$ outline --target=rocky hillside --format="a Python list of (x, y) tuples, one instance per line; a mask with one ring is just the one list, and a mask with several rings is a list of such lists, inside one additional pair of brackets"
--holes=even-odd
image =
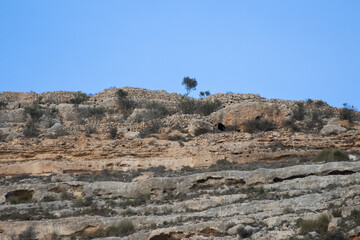
[(179, 94), (125, 87), (121, 89), (107, 89), (95, 95), (87, 95), (80, 92), (17, 93), (11, 92), (0, 92), (0, 239), (246, 239), (360, 239), (360, 184), (360, 136), (359, 113), (349, 105), (339, 110), (319, 100), (293, 101), (267, 99), (251, 94), (216, 94), (200, 99), (192, 99)]

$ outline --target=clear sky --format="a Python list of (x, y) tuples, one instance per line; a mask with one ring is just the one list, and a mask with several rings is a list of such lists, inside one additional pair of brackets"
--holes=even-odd
[(188, 76), (197, 79), (199, 86), (190, 96), (197, 97), (200, 91), (220, 92), (259, 93), (262, 97), (301, 100), (309, 98), (323, 100), (334, 106), (341, 106), (345, 101), (360, 108), (360, 0), (261, 0), (112, 0), (63, 0), (59, 1), (39, 0), (0, 0), (0, 91), (41, 92), (63, 90), (96, 93), (106, 88), (128, 86), (185, 93), (185, 89), (181, 84), (183, 77)]

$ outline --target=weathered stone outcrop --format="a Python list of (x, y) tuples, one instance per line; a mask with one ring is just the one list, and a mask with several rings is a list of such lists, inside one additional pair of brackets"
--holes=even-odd
[(274, 121), (276, 124), (281, 125), (285, 121), (290, 119), (292, 114), (290, 110), (283, 106), (278, 105), (273, 103), (263, 102), (244, 102), (231, 105), (216, 112), (211, 114), (209, 117), (210, 122), (216, 125), (220, 123), (226, 126), (231, 126), (237, 129), (243, 129), (243, 123), (248, 120), (253, 120), (257, 119)]
[(17, 109), (13, 110), (0, 110), (0, 123), (7, 123), (11, 122), (14, 123), (18, 123), (25, 122), (26, 117), (25, 119), (24, 109)]
[(330, 135), (343, 133), (347, 131), (347, 129), (343, 127), (337, 125), (331, 124), (329, 124), (325, 126), (321, 129), (320, 134), (326, 136), (330, 136)]

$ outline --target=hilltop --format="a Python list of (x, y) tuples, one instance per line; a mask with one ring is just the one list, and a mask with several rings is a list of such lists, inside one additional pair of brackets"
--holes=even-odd
[(277, 99), (267, 99), (255, 94), (220, 93), (196, 99), (173, 93), (136, 88), (126, 87), (106, 89), (94, 95), (88, 95), (81, 92), (58, 92), (34, 93), (0, 92), (0, 239), (10, 239), (14, 234), (19, 240), (25, 234), (35, 235), (37, 239), (91, 239), (115, 236), (126, 239), (232, 239), (236, 238), (269, 239), (355, 239), (360, 236), (359, 192), (360, 150), (360, 115), (353, 107), (335, 108), (320, 100), (293, 101)]

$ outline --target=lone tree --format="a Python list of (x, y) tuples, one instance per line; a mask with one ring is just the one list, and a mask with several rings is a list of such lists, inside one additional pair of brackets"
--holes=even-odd
[(197, 85), (198, 85), (198, 84), (195, 78), (184, 77), (182, 84), (183, 85), (185, 86), (187, 92), (186, 92), (185, 96), (188, 96), (189, 95), (191, 90), (195, 90)]

